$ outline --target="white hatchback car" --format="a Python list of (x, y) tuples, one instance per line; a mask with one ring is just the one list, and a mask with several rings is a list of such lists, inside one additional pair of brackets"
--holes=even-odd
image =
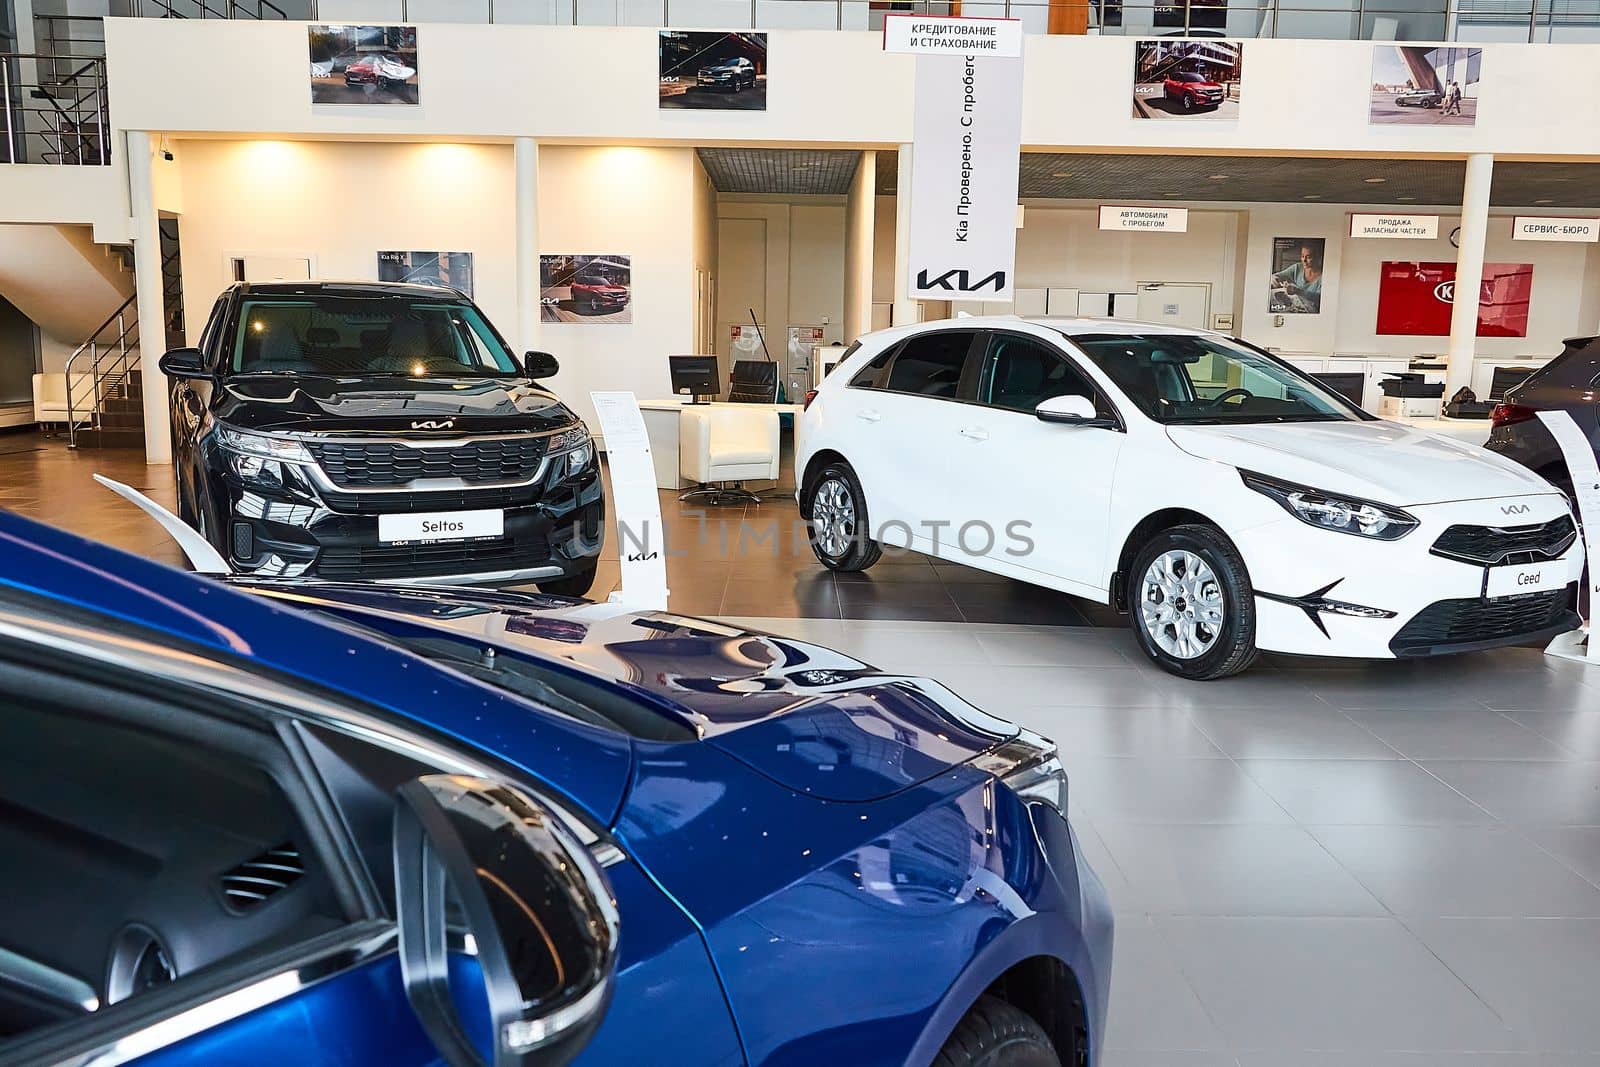
[(820, 562), (835, 570), (865, 570), (888, 545), (910, 549), (1126, 609), (1144, 652), (1169, 672), (1194, 679), (1217, 679), (1245, 669), (1259, 650), (1309, 655), (1382, 658), (1433, 655), (1545, 639), (1580, 625), (1571, 605), (1584, 561), (1567, 498), (1536, 474), (1486, 451), (1373, 418), (1279, 359), (1224, 335), (1118, 321), (988, 317), (949, 320), (887, 330), (863, 338), (809, 398), (798, 436), (799, 503)]

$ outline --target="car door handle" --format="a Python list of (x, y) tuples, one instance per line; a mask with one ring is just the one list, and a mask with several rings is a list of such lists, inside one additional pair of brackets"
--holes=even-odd
[(881, 421), (881, 413), (875, 410), (865, 410), (858, 412), (857, 417), (864, 421), (874, 423)]
[(959, 433), (963, 436), (976, 441), (986, 441), (989, 437), (988, 431), (980, 427), (966, 427), (959, 430)]

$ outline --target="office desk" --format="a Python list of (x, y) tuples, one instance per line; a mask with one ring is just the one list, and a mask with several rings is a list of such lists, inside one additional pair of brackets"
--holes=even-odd
[[(674, 490), (686, 488), (691, 484), (680, 478), (680, 417), (682, 409), (688, 402), (686, 397), (671, 396), (664, 398), (639, 401), (650, 444), (658, 488)], [(797, 404), (752, 405), (712, 402), (712, 406), (728, 406), (746, 409), (758, 407), (796, 415), (803, 409)]]

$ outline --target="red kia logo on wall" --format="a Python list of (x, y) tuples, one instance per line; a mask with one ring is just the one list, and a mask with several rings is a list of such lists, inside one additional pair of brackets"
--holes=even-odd
[[(1381, 335), (1448, 336), (1455, 292), (1455, 263), (1449, 262), (1386, 261), (1381, 265), (1376, 332)], [(1479, 293), (1477, 334), (1481, 336), (1526, 337), (1533, 276), (1532, 264), (1490, 264), (1484, 265), (1482, 286)]]

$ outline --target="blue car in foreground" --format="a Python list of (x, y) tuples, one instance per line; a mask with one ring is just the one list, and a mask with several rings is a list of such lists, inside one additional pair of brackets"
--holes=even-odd
[(1112, 936), (1110, 908), (1065, 819), (1067, 783), (1053, 746), (925, 679), (888, 675), (826, 648), (702, 620), (541, 595), (371, 585), (247, 583), (180, 572), (0, 511), (0, 1062), (34, 1064), (649, 1064), (1047, 1067), (1096, 1063), (1104, 1030)]

